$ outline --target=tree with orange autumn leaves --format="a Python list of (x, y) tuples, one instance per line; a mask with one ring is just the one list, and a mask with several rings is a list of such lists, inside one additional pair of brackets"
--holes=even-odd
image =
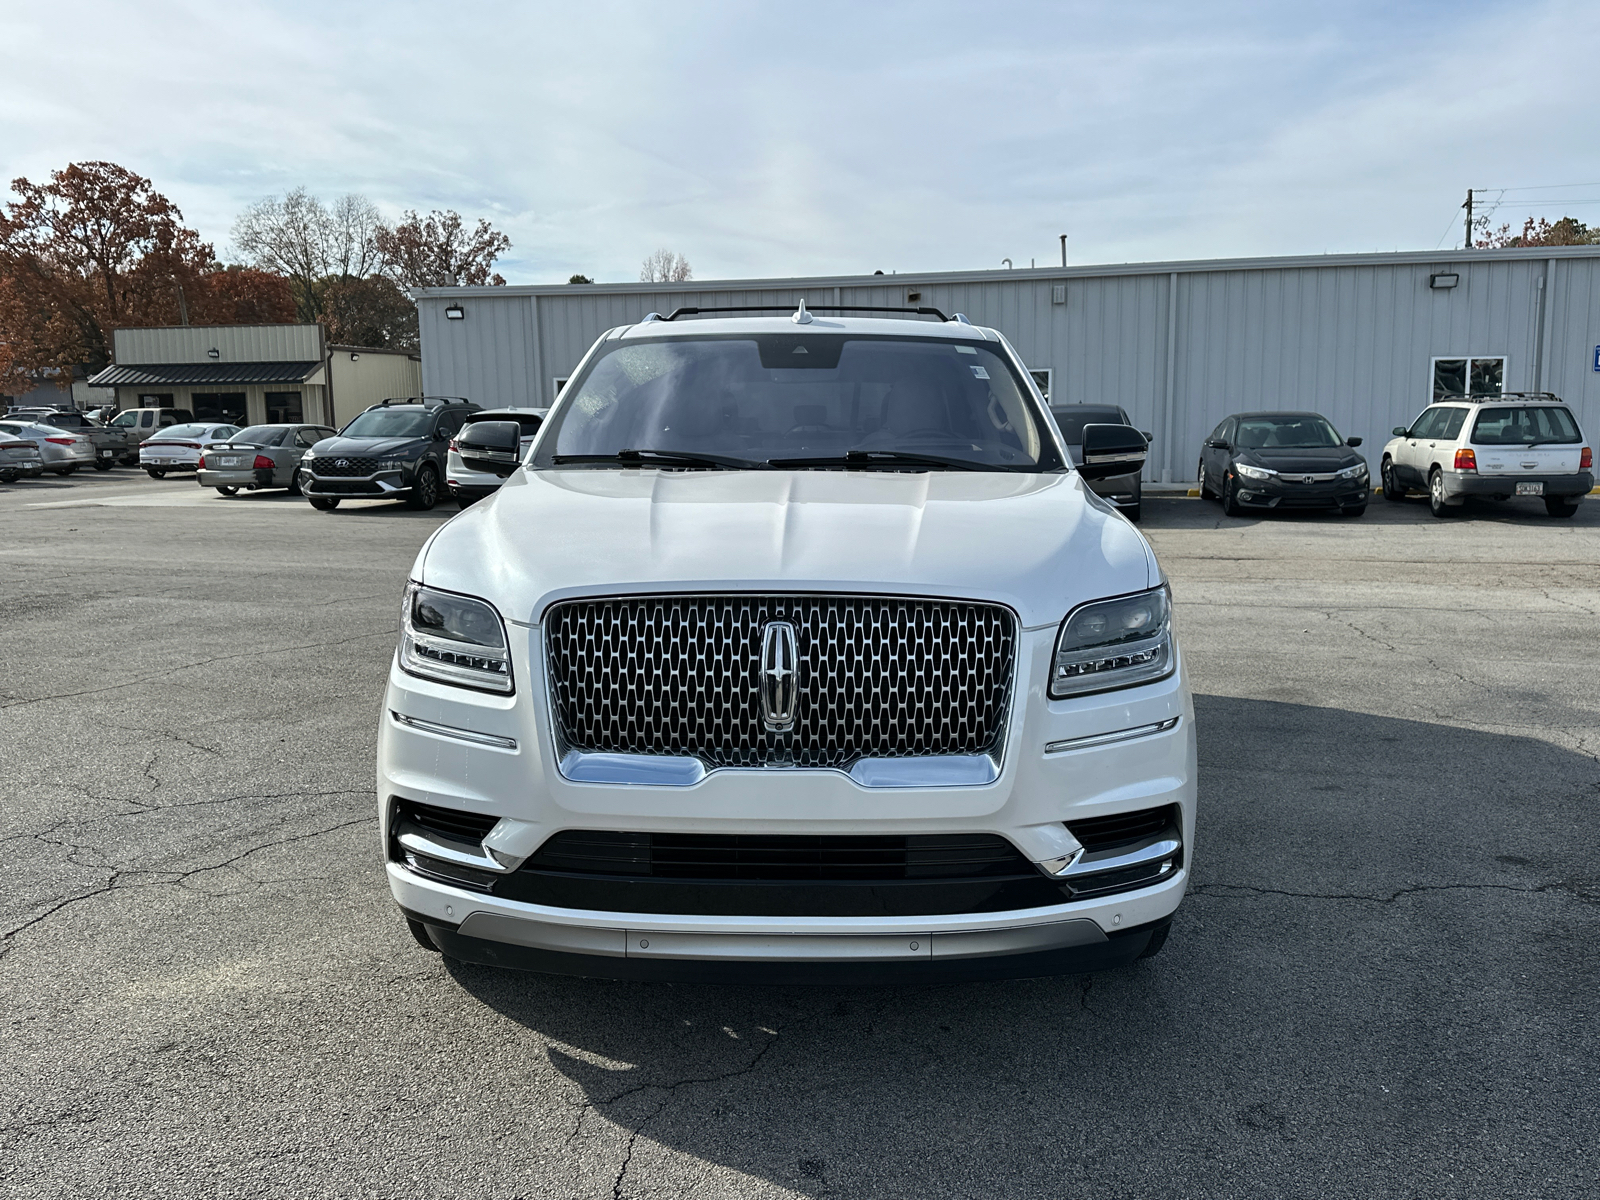
[(52, 374), (67, 384), (76, 366), (95, 372), (112, 361), (112, 334), (117, 328), (188, 323), (196, 325), (293, 321), (294, 305), (287, 281), (259, 270), (221, 267), (211, 246), (183, 223), (181, 211), (141, 176), (110, 162), (72, 163), (40, 184), (21, 177), (11, 184), (15, 199), (0, 209), (0, 391), (25, 391), (39, 375)]

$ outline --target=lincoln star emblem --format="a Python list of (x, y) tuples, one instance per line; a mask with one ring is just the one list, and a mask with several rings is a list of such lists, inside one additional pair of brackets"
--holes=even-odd
[(797, 713), (798, 681), (798, 662), (796, 632), (792, 623), (785, 621), (771, 621), (763, 628), (760, 673), (760, 696), (763, 723), (768, 730), (779, 733), (793, 729)]
[(335, 467), (344, 468), (349, 465), (349, 461), (342, 458), (335, 461)]

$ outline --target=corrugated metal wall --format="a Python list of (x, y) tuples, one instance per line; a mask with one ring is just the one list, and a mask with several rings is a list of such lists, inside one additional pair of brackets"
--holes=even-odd
[[(1229, 412), (1277, 408), (1318, 410), (1375, 455), (1393, 425), (1408, 423), (1430, 400), (1433, 357), (1505, 355), (1508, 390), (1552, 389), (1572, 403), (1590, 437), (1600, 436), (1600, 376), (1591, 369), (1600, 334), (1600, 252), (1587, 248), (1474, 252), (1462, 258), (1387, 254), (928, 275), (687, 284), (671, 290), (635, 284), (428, 290), (418, 293), (426, 392), (465, 395), (484, 405), (551, 403), (556, 378), (565, 378), (604, 330), (680, 306), (842, 304), (901, 306), (917, 291), (920, 302), (1001, 330), (1031, 367), (1052, 370), (1053, 401), (1121, 403), (1139, 428), (1155, 434), (1148, 478), (1192, 481), (1201, 440)], [(1458, 272), (1458, 287), (1431, 289), (1430, 275)], [(463, 307), (465, 319), (449, 322), (442, 314), (449, 303)], [(1066, 286), (1066, 303), (1055, 303), (1056, 286)]]
[[(323, 355), (322, 327), (316, 324), (300, 325), (273, 325), (161, 327), (156, 328), (120, 329), (114, 332), (114, 359), (118, 365), (223, 362), (275, 362), (318, 361)], [(213, 347), (219, 351), (218, 359), (210, 359), (209, 352)]]

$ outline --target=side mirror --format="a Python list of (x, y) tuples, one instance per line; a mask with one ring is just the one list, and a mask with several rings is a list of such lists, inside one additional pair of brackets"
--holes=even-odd
[(1153, 442), (1153, 435), (1147, 431), (1141, 431), (1143, 437), (1145, 438), (1147, 445)]
[(1207, 448), (1223, 450), (1226, 451), (1230, 449), (1229, 443), (1223, 439), (1208, 439), (1205, 444)]
[(1391, 432), (1394, 437), (1404, 437), (1408, 435), (1409, 431), (1407, 427), (1394, 427)]
[(1142, 434), (1131, 426), (1116, 424), (1089, 424), (1084, 427), (1078, 472), (1086, 479), (1100, 479), (1142, 471), (1147, 455), (1147, 444)]
[(1346, 439), (1346, 444), (1352, 448), (1361, 446), (1363, 438), (1359, 436), (1354, 436)]
[(520, 447), (521, 433), (519, 424), (514, 421), (483, 421), (468, 425), (456, 436), (455, 443), (464, 465), (468, 469), (491, 472), (503, 478), (513, 473), (521, 463)]
[(433, 435), (433, 440), (446, 441), (450, 440), (450, 434), (448, 430), (444, 428), (437, 428)]

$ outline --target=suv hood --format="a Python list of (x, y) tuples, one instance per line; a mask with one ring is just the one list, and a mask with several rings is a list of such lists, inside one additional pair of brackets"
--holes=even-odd
[(333, 454), (347, 454), (367, 456), (393, 454), (400, 451), (411, 449), (431, 439), (417, 437), (398, 437), (378, 438), (337, 436), (317, 441), (314, 448), (318, 457)]
[(1141, 590), (1159, 582), (1159, 571), (1144, 536), (1088, 492), (1078, 474), (714, 471), (668, 472), (651, 469), (515, 472), (490, 500), (471, 507), (442, 527), (421, 551), (411, 576), (432, 586), (484, 597), (509, 619), (535, 625), (547, 604), (573, 595), (675, 591), (808, 590), (966, 597), (1002, 602), (1017, 610), (1024, 627), (1054, 626), (1077, 602)]

